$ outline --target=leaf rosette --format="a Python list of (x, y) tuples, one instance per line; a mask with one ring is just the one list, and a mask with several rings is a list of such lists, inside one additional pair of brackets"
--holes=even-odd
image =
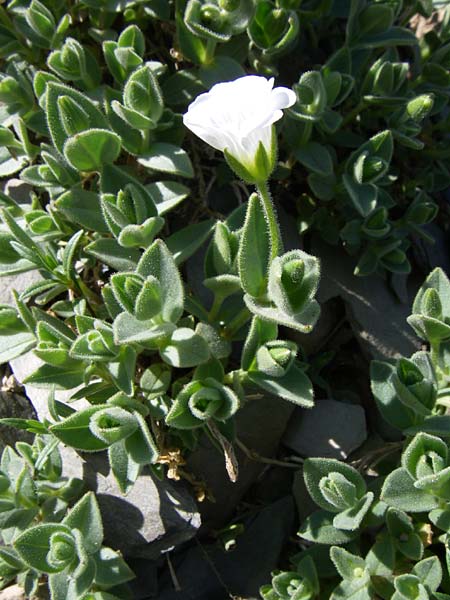
[(184, 386), (176, 398), (166, 418), (166, 423), (171, 426), (182, 429), (191, 429), (203, 426), (211, 419), (223, 422), (230, 418), (239, 408), (239, 399), (233, 390), (212, 378), (207, 378), (201, 381), (194, 381)]

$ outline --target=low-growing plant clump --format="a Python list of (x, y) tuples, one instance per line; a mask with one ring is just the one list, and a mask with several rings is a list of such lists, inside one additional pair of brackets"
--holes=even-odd
[[(320, 239), (350, 254), (355, 278), (375, 276), (393, 286), (415, 272), (414, 246), (421, 240), (431, 245), (434, 231), (448, 227), (445, 193), (449, 186), (450, 7), (424, 35), (416, 25), (433, 15), (433, 3), (423, 0), (76, 0), (10, 0), (0, 6), (0, 174), (5, 184), (0, 195), (0, 276), (17, 276), (31, 270), (39, 275), (0, 309), (0, 357), (3, 364), (31, 351), (41, 362), (22, 383), (48, 391), (48, 418), (4, 418), (3, 423), (35, 434), (34, 444), (19, 442), (3, 451), (0, 468), (0, 586), (17, 581), (31, 598), (47, 586), (52, 600), (108, 600), (131, 597), (127, 583), (134, 575), (118, 552), (103, 546), (103, 523), (95, 496), (79, 479), (65, 477), (58, 448), (66, 445), (82, 453), (104, 452), (121, 492), (126, 495), (145, 471), (158, 478), (195, 480), (180, 468), (206, 435), (221, 458), (230, 481), (238, 481), (236, 417), (241, 409), (264, 393), (313, 411), (315, 394), (332, 388), (323, 369), (335, 357), (331, 352), (310, 356), (300, 345), (306, 333), (313, 337), (321, 310), (317, 297), (322, 265), (313, 250)], [(417, 293), (408, 322), (424, 346), (410, 357), (373, 361), (370, 370), (372, 398), (395, 438), (374, 458), (370, 453), (353, 466), (337, 459), (309, 457), (303, 463), (304, 483), (317, 508), (300, 526), (300, 551), (292, 559), (293, 571), (278, 571), (260, 593), (265, 600), (351, 599), (442, 600), (449, 597), (450, 469), (449, 461), (450, 283), (444, 270), (435, 268)], [(290, 241), (286, 220), (296, 232), (296, 243)], [(27, 198), (13, 192), (18, 179)], [(68, 401), (56, 398), (63, 389)]]

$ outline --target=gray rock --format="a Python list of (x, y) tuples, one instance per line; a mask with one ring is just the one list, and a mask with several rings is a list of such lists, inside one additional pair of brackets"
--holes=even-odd
[(294, 341), (299, 345), (308, 356), (316, 353), (323, 349), (328, 349), (330, 338), (337, 329), (345, 316), (345, 309), (343, 301), (338, 297), (328, 298), (326, 302), (321, 303), (321, 310), (319, 318), (311, 333), (303, 333), (290, 329), (286, 329), (285, 334), (288, 338)]
[[(15, 377), (19, 383), (23, 382), (27, 376), (34, 372), (38, 367), (45, 363), (37, 357), (32, 350), (10, 361), (10, 365)], [(26, 394), (33, 406), (38, 417), (41, 421), (46, 418), (52, 421), (48, 408), (48, 403), (49, 389), (38, 387), (25, 383), (24, 386)], [(75, 389), (68, 390), (55, 390), (55, 398), (63, 402), (67, 402), (75, 392)], [(84, 399), (70, 404), (75, 408), (79, 409), (89, 404)]]
[(147, 470), (142, 472), (130, 492), (126, 495), (122, 494), (110, 470), (106, 453), (79, 454), (70, 448), (60, 447), (63, 463), (63, 475), (82, 479), (88, 489), (95, 492), (102, 513), (105, 535), (105, 544), (119, 550), (126, 556), (155, 560), (159, 555), (190, 539), (195, 535), (201, 524), (201, 520), (193, 497), (184, 485), (166, 480), (160, 481)]
[(150, 598), (154, 598), (158, 593), (158, 562), (142, 558), (133, 558), (127, 557), (127, 563), (135, 575), (135, 579), (131, 580), (128, 585), (131, 590), (133, 600), (147, 600)]
[[(15, 384), (13, 377), (4, 377), (0, 391), (0, 418), (20, 418), (31, 419), (36, 418), (36, 414), (29, 400), (22, 394), (20, 390)], [(3, 425), (0, 425), (0, 455), (6, 445), (14, 446), (17, 441), (24, 441), (32, 444), (33, 435), (25, 431)]]
[(292, 488), (292, 493), (295, 500), (299, 521), (301, 523), (313, 512), (317, 510), (317, 506), (310, 496), (305, 484), (303, 474), (303, 469), (295, 472), (294, 480)]
[(379, 276), (358, 277), (353, 274), (355, 259), (346, 254), (343, 249), (328, 245), (315, 239), (311, 253), (321, 258), (322, 274), (317, 299), (322, 303), (333, 297), (341, 296), (347, 305), (347, 315), (361, 346), (371, 358), (383, 359), (410, 355), (420, 347), (420, 343), (407, 323), (405, 319), (409, 316), (413, 299), (417, 290), (417, 284), (411, 280), (409, 290), (409, 302), (402, 303), (390, 289), (385, 281)]
[[(127, 496), (121, 493), (112, 474), (105, 453), (100, 453), (80, 455), (72, 449), (59, 445), (63, 461), (63, 474), (68, 477), (78, 477), (86, 483), (87, 488), (96, 492), (103, 518), (107, 544), (122, 551), (124, 555), (154, 559), (160, 554), (191, 538), (200, 527), (201, 521), (194, 499), (186, 489), (167, 480), (161, 482), (146, 472), (141, 475)], [(25, 389), (40, 419), (50, 418), (47, 404), (48, 390), (39, 388), (26, 384)], [(42, 363), (32, 352), (10, 362), (17, 380), (21, 381)], [(55, 397), (62, 401), (69, 399), (75, 390), (62, 391), (56, 390)], [(87, 403), (82, 400), (70, 405), (81, 409)]]
[(255, 515), (244, 521), (245, 532), (237, 538), (235, 549), (225, 552), (216, 545), (207, 545), (190, 548), (183, 556), (173, 559), (173, 569), (180, 589), (175, 591), (172, 579), (167, 572), (161, 581), (162, 587), (157, 600), (229, 600), (229, 598), (259, 598), (259, 586), (270, 581), (270, 573), (277, 567), (282, 549), (292, 531), (294, 523), (294, 503), (291, 496), (287, 496), (264, 508)]
[[(207, 488), (212, 495), (215, 501), (206, 500), (199, 505), (203, 522), (209, 527), (220, 528), (229, 520), (237, 504), (262, 472), (267, 465), (250, 458), (236, 446), (236, 455), (239, 466), (239, 476), (236, 484), (230, 481), (225, 469), (223, 454), (216, 449), (205, 436), (199, 446), (188, 459), (188, 469), (205, 483)], [(260, 397), (250, 401), (236, 414), (237, 438), (250, 450), (254, 450), (259, 455), (265, 457), (274, 456), (279, 445), (280, 439), (294, 408), (293, 404), (278, 398), (263, 395), (256, 392)]]
[(312, 410), (297, 408), (292, 416), (282, 442), (301, 456), (306, 457), (326, 457), (340, 459), (346, 459), (350, 453), (361, 445), (367, 437), (365, 413), (361, 406), (332, 400), (319, 400)]
[(0, 592), (0, 600), (26, 600), (26, 596), (23, 588), (18, 585), (13, 585), (6, 588)]
[[(446, 273), (450, 273), (450, 237), (449, 233), (443, 230), (438, 224), (433, 222), (425, 226), (425, 231), (434, 239), (434, 243), (428, 242), (418, 237), (414, 238), (413, 251), (416, 259), (425, 274), (437, 267), (442, 268)], [(450, 195), (447, 191), (447, 199)]]
[(14, 200), (19, 204), (30, 204), (30, 195), (33, 187), (19, 179), (15, 178), (10, 178), (6, 183), (4, 187), (4, 193), (10, 197)]
[(0, 303), (12, 305), (14, 304), (12, 293), (13, 289), (19, 293), (21, 293), (31, 285), (43, 279), (38, 270), (31, 270), (20, 274), (1, 277), (0, 284)]

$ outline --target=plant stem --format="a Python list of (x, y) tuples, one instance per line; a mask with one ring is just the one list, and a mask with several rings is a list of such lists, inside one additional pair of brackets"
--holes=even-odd
[(226, 329), (226, 338), (228, 339), (232, 338), (234, 334), (238, 332), (252, 316), (249, 310), (245, 307), (231, 320)]
[(353, 120), (365, 107), (365, 103), (362, 99), (355, 108), (344, 118), (342, 122), (341, 127), (343, 127)]
[(305, 145), (309, 142), (311, 135), (313, 127), (313, 123), (310, 121), (305, 121), (301, 124), (303, 125), (303, 129), (302, 133), (298, 142), (298, 145), (301, 146)]
[(209, 322), (213, 322), (216, 318), (219, 312), (222, 305), (224, 299), (223, 296), (222, 296), (215, 294), (214, 297), (213, 303), (209, 312), (208, 316), (208, 320)]
[(214, 59), (214, 55), (217, 43), (215, 40), (209, 39), (208, 39), (206, 43), (205, 52), (204, 54), (203, 65), (207, 65), (211, 63)]
[(439, 371), (439, 356), (440, 342), (438, 341), (430, 341), (430, 350), (431, 360), (437, 372)]
[(270, 261), (272, 262), (282, 251), (282, 243), (276, 212), (271, 198), (267, 181), (255, 185), (262, 202), (268, 226), (271, 240), (271, 252)]

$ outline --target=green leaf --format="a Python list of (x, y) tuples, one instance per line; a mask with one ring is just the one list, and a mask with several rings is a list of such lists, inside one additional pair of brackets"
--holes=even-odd
[(281, 377), (273, 378), (260, 373), (249, 373), (249, 377), (251, 381), (273, 395), (278, 396), (293, 403), (306, 408), (310, 408), (314, 405), (312, 384), (309, 378), (300, 368), (293, 364), (289, 369), (286, 374)]
[(71, 166), (80, 171), (100, 171), (104, 165), (112, 163), (117, 159), (121, 151), (121, 139), (117, 134), (105, 129), (90, 129), (69, 138), (64, 145), (63, 152), (66, 159)]
[(406, 435), (414, 435), (417, 433), (423, 432), (442, 437), (450, 437), (450, 415), (433, 415), (426, 418), (418, 425), (411, 426), (403, 430)]
[(133, 459), (127, 451), (125, 440), (121, 440), (111, 445), (108, 449), (108, 455), (109, 461), (112, 471), (121, 491), (125, 494), (129, 492), (133, 486), (140, 472), (140, 464), (133, 460)]
[(143, 155), (140, 155), (137, 160), (143, 166), (151, 170), (180, 176), (188, 178), (194, 178), (194, 173), (193, 168), (190, 160), (186, 152), (182, 149), (171, 144), (159, 142), (152, 144), (150, 151)]
[(159, 281), (161, 288), (161, 298), (162, 310), (161, 314), (165, 322), (176, 323), (183, 313), (184, 301), (184, 293), (183, 284), (178, 270), (173, 257), (166, 245), (160, 240), (156, 240), (145, 252), (140, 259), (136, 269), (137, 273), (145, 278), (151, 275)]
[(308, 143), (295, 149), (294, 154), (295, 157), (301, 164), (314, 173), (327, 177), (333, 174), (333, 165), (332, 158), (326, 147), (316, 142), (308, 142)]
[(358, 47), (367, 48), (376, 48), (380, 47), (385, 48), (391, 46), (417, 45), (418, 40), (414, 32), (402, 27), (393, 26), (385, 31), (371, 35), (367, 35), (358, 40), (357, 45)]
[(32, 568), (44, 573), (56, 573), (62, 569), (51, 565), (48, 561), (48, 555), (50, 551), (51, 537), (55, 534), (61, 533), (70, 536), (71, 532), (69, 528), (61, 524), (49, 523), (34, 526), (23, 532), (15, 541), (14, 546), (23, 561)]
[(107, 587), (113, 587), (130, 580), (134, 578), (134, 574), (119, 554), (110, 548), (106, 547), (102, 547), (100, 551), (95, 557), (96, 570), (95, 581), (96, 585)]
[(303, 473), (306, 486), (310, 495), (316, 504), (321, 508), (336, 513), (340, 512), (338, 508), (326, 499), (320, 488), (320, 482), (331, 474), (336, 473), (341, 475), (350, 483), (355, 487), (355, 493), (358, 500), (366, 493), (366, 485), (361, 475), (353, 467), (335, 459), (323, 458), (309, 458), (305, 460)]
[(366, 515), (374, 499), (374, 494), (371, 492), (367, 492), (359, 501), (356, 505), (336, 515), (333, 521), (333, 523), (337, 528), (347, 530), (357, 530), (360, 526), (363, 519)]
[(178, 328), (173, 333), (167, 346), (160, 350), (161, 358), (170, 365), (179, 368), (186, 368), (196, 366), (207, 361), (210, 357), (208, 344), (202, 336), (196, 333), (191, 329), (187, 328)]
[(135, 410), (134, 415), (137, 420), (138, 420), (140, 427), (130, 436), (125, 440), (125, 446), (127, 453), (131, 456), (129, 458), (139, 464), (154, 464), (158, 458), (159, 452), (154, 440), (150, 432), (147, 424), (143, 416)]
[(365, 566), (365, 562), (362, 557), (352, 554), (343, 548), (334, 545), (330, 550), (330, 557), (334, 564), (340, 576), (345, 580), (351, 581), (358, 578), (358, 577), (355, 571), (363, 572), (366, 570)]
[(198, 223), (194, 223), (185, 227), (168, 237), (166, 241), (167, 247), (172, 254), (174, 258), (176, 265), (180, 265), (184, 262), (196, 252), (210, 236), (214, 229), (215, 222), (212, 220), (206, 220)]
[(74, 362), (71, 366), (67, 366), (63, 368), (59, 368), (49, 364), (44, 364), (36, 369), (35, 371), (24, 379), (24, 383), (40, 388), (49, 388), (53, 386), (57, 389), (72, 389), (84, 383), (84, 374), (85, 364)]
[(65, 444), (76, 449), (88, 452), (93, 452), (103, 450), (107, 448), (109, 444), (94, 436), (90, 430), (90, 422), (92, 415), (105, 407), (101, 405), (90, 407), (76, 412), (50, 427), (50, 432)]
[(101, 515), (94, 492), (88, 492), (76, 503), (67, 516), (63, 519), (62, 524), (71, 529), (77, 529), (81, 532), (83, 539), (83, 544), (88, 554), (92, 554), (98, 552), (101, 547), (103, 539), (103, 529)]
[(438, 501), (434, 496), (414, 487), (414, 481), (404, 468), (398, 468), (389, 474), (384, 482), (381, 494), (381, 499), (390, 506), (408, 512), (423, 512), (432, 510), (438, 506)]
[(370, 183), (359, 184), (347, 174), (343, 174), (343, 182), (351, 200), (355, 208), (361, 216), (366, 217), (376, 208), (378, 193), (377, 188), (374, 184)]
[(247, 335), (241, 357), (241, 368), (244, 370), (249, 370), (257, 352), (258, 348), (268, 342), (276, 339), (278, 334), (278, 328), (276, 324), (264, 320), (256, 316), (252, 320), (249, 331)]
[(298, 535), (302, 538), (314, 543), (331, 545), (340, 544), (345, 544), (353, 540), (359, 536), (359, 531), (350, 531), (340, 530), (333, 526), (334, 514), (323, 510), (319, 510), (311, 514), (303, 523), (298, 531)]
[(153, 320), (145, 321), (140, 320), (128, 313), (125, 312), (118, 315), (113, 324), (114, 340), (117, 345), (130, 343), (161, 342), (170, 335), (175, 328), (174, 324), (168, 323), (160, 325), (156, 325)]
[(20, 327), (16, 331), (2, 328), (0, 332), (0, 364), (6, 363), (30, 350), (36, 343), (36, 339), (34, 335), (24, 327), (20, 321)]
[(415, 564), (411, 572), (418, 577), (429, 593), (432, 593), (436, 591), (440, 585), (443, 575), (441, 564), (438, 556), (430, 556)]
[(48, 126), (54, 145), (62, 155), (63, 153), (63, 148), (68, 136), (62, 124), (58, 100), (60, 97), (67, 96), (77, 103), (83, 110), (88, 115), (90, 127), (95, 128), (108, 129), (108, 124), (104, 116), (92, 100), (80, 92), (64, 84), (50, 81), (46, 85), (46, 113)]
[(87, 245), (84, 249), (86, 253), (91, 255), (111, 267), (117, 271), (132, 271), (135, 269), (140, 257), (140, 251), (134, 248), (126, 248), (121, 246), (115, 239), (109, 238), (101, 238)]
[(31, 432), (39, 435), (44, 435), (48, 433), (47, 427), (39, 421), (33, 419), (13, 418), (1, 418), (0, 423), (3, 425)]
[(86, 229), (101, 233), (105, 233), (109, 232), (103, 217), (100, 204), (100, 199), (98, 194), (74, 187), (57, 198), (55, 202), (55, 206), (69, 221)]
[(268, 275), (271, 247), (272, 243), (270, 237), (268, 225), (266, 220), (264, 208), (261, 200), (257, 194), (252, 194), (249, 199), (245, 221), (239, 245), (238, 260), (239, 275), (243, 289), (251, 296), (257, 298), (263, 295), (267, 288)]
[(395, 389), (391, 382), (391, 378), (395, 372), (395, 367), (391, 364), (379, 361), (372, 361), (370, 366), (371, 384), (371, 389), (382, 417), (389, 423), (400, 430), (404, 430), (411, 426), (414, 421), (414, 413), (401, 402)]
[(158, 210), (158, 215), (162, 216), (174, 208), (188, 197), (190, 193), (189, 188), (178, 182), (172, 181), (160, 181), (146, 185), (146, 188), (152, 197)]

